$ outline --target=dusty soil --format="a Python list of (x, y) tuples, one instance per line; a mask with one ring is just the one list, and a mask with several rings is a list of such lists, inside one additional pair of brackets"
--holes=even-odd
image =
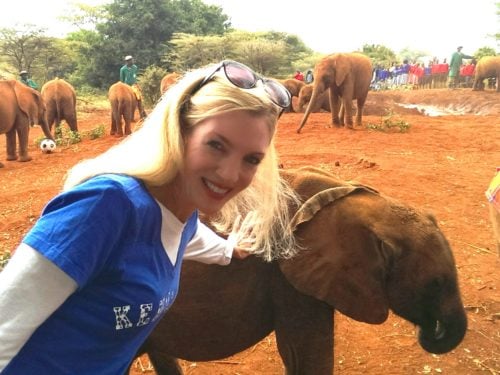
[[(347, 180), (357, 180), (412, 205), (433, 211), (454, 251), (461, 289), (469, 320), (469, 329), (461, 345), (446, 355), (431, 355), (421, 349), (416, 341), (414, 326), (392, 314), (382, 325), (368, 325), (351, 320), (339, 314), (335, 314), (335, 372), (343, 374), (500, 374), (500, 328), (499, 259), (496, 251), (484, 193), (500, 161), (500, 94), (490, 91), (472, 93), (471, 89), (370, 92), (364, 119), (364, 125), (353, 130), (324, 127), (330, 122), (328, 113), (312, 114), (301, 135), (294, 132), (303, 114), (287, 113), (280, 119), (278, 145), (284, 169), (305, 165), (320, 166)], [(54, 154), (45, 155), (31, 142), (30, 150), (34, 160), (27, 163), (5, 162), (5, 136), (0, 139), (1, 160), (6, 166), (0, 170), (0, 255), (13, 250), (37, 218), (45, 203), (60, 190), (63, 177), (68, 168), (80, 160), (100, 153), (117, 142), (116, 138), (106, 135), (93, 141), (85, 137), (81, 143), (59, 147)], [(186, 374), (283, 374), (283, 369), (272, 334), (255, 346), (230, 358), (208, 363), (181, 362)], [(79, 108), (79, 126), (84, 132), (104, 124), (109, 135), (110, 110), (92, 108), (82, 104)], [(154, 373), (148, 366), (148, 357), (141, 357), (141, 363), (136, 362), (131, 374)], [(397, 125), (389, 131), (371, 130), (366, 127), (378, 128), (389, 111), (388, 122)], [(34, 128), (29, 136), (34, 140), (42, 135), (41, 129)], [(410, 126), (407, 132), (399, 132), (402, 123)], [(437, 111), (448, 113), (442, 116), (427, 116)], [(407, 104), (404, 108), (396, 103)]]

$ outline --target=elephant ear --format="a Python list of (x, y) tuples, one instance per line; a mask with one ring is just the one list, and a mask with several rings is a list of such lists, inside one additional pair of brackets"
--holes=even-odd
[(336, 86), (341, 86), (351, 71), (351, 65), (349, 60), (346, 56), (342, 55), (339, 55), (336, 60), (335, 63), (335, 82)]
[(28, 117), (30, 126), (33, 126), (38, 117), (37, 94), (34, 90), (23, 85), (22, 83), (17, 82), (14, 86), (14, 90), (17, 98), (19, 109)]
[(388, 304), (384, 289), (384, 284), (387, 267), (387, 253), (392, 251), (389, 245), (382, 242), (362, 220), (349, 214), (349, 196), (371, 191), (360, 187), (343, 188), (323, 191), (309, 199), (292, 220), (297, 225), (295, 234), (302, 249), (292, 258), (279, 260), (280, 269), (295, 289), (302, 293), (323, 301), (342, 313), (356, 320), (373, 324), (379, 324), (386, 320), (388, 315)]

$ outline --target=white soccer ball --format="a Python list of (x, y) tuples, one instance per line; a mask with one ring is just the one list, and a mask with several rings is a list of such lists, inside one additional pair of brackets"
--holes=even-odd
[(45, 154), (52, 153), (56, 148), (56, 144), (53, 140), (49, 139), (43, 139), (40, 144), (40, 148), (42, 152), (43, 153), (47, 153)]

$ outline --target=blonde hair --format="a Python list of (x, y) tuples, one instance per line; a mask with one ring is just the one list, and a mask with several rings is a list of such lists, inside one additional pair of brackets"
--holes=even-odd
[(182, 167), (184, 154), (184, 135), (202, 121), (215, 115), (238, 110), (243, 110), (265, 117), (273, 136), (267, 152), (249, 186), (224, 205), (220, 212), (212, 218), (210, 224), (220, 232), (227, 234), (231, 232), (234, 220), (239, 215), (245, 217), (249, 212), (254, 211), (252, 227), (255, 241), (251, 251), (269, 261), (276, 258), (292, 256), (296, 251), (296, 246), (290, 225), (289, 207), (297, 203), (298, 199), (293, 191), (280, 176), (278, 167), (279, 163), (274, 141), (278, 116), (281, 109), (272, 103), (262, 86), (251, 89), (240, 89), (229, 82), (222, 73), (216, 74), (208, 83), (197, 89), (211, 67), (188, 72), (174, 85), (169, 88), (141, 127), (121, 142), (95, 158), (83, 161), (76, 165), (69, 171), (64, 184), (66, 190), (96, 175), (106, 173), (117, 173), (130, 175), (144, 181), (146, 185), (159, 186), (171, 181)]

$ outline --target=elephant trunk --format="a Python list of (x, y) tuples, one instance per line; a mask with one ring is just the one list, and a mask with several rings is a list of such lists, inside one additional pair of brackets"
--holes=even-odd
[(317, 99), (320, 95), (320, 89), (314, 86), (310, 100), (308, 104), (301, 122), (299, 126), (296, 131), (298, 132), (296, 133), (300, 133), (302, 128), (305, 124), (306, 123), (310, 113), (312, 112), (313, 107), (316, 102)]
[(46, 116), (44, 116), (40, 119), (39, 123), (46, 138), (50, 139), (54, 141), (56, 141), (55, 140), (49, 128), (48, 122), (47, 121)]
[(436, 320), (419, 328), (418, 337), (419, 342), (422, 348), (430, 353), (439, 354), (447, 353), (456, 347), (461, 342), (465, 335), (467, 328), (467, 319), (464, 310), (462, 308), (457, 312), (441, 320)]

